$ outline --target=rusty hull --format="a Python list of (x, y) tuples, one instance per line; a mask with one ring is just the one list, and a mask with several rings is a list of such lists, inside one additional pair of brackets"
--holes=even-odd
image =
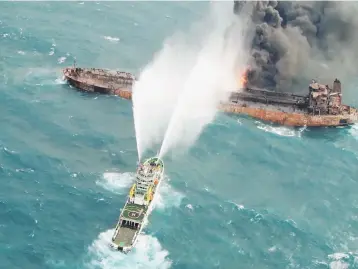
[(245, 106), (238, 104), (231, 104), (228, 103), (224, 104), (220, 104), (220, 110), (227, 113), (240, 114), (244, 114), (250, 116), (254, 118), (273, 123), (287, 126), (296, 127), (310, 126), (311, 127), (325, 127), (342, 126), (351, 125), (358, 122), (358, 114), (356, 108), (351, 108), (350, 114), (336, 115), (312, 115), (301, 113), (291, 113), (259, 108), (253, 108)]
[(78, 89), (83, 91), (101, 93), (106, 94), (117, 95), (130, 100), (131, 92), (131, 88), (136, 78), (131, 74), (126, 72), (112, 71), (104, 69), (86, 68), (75, 68), (70, 67), (63, 70), (64, 78), (70, 85)]
[[(338, 115), (312, 115), (303, 113), (285, 112), (272, 109), (253, 107), (248, 106), (244, 104), (240, 104), (231, 102), (226, 103), (221, 103), (218, 107), (220, 111), (231, 114), (243, 114), (264, 121), (286, 126), (297, 127), (309, 126), (312, 127), (323, 127), (344, 126), (351, 125), (358, 122), (358, 110), (351, 107), (349, 113)], [(119, 96), (126, 99), (131, 100), (132, 96), (132, 85), (135, 79), (125, 85), (117, 85), (118, 87), (109, 88), (105, 85), (96, 80), (89, 78), (85, 79), (76, 77), (69, 75), (68, 70), (74, 68), (66, 68), (67, 72), (64, 71), (65, 78), (72, 86), (84, 91), (110, 94)]]

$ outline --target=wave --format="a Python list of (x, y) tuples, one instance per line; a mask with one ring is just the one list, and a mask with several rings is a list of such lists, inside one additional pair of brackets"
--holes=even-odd
[(358, 124), (353, 124), (349, 130), (349, 132), (351, 135), (352, 136), (356, 139), (358, 140)]
[(329, 267), (331, 269), (345, 269), (349, 268), (349, 265), (352, 264), (356, 264), (358, 260), (358, 258), (357, 253), (350, 252), (346, 253), (337, 253), (339, 252), (328, 255), (329, 260), (331, 260)]
[(255, 121), (256, 124), (258, 129), (275, 134), (280, 136), (293, 137), (301, 137), (302, 131), (303, 133), (306, 129), (306, 127), (304, 127), (297, 129), (284, 126), (274, 126), (267, 124), (262, 123), (258, 121)]
[(116, 43), (120, 41), (120, 38), (117, 37), (105, 36), (103, 38), (111, 42), (112, 42)]
[(111, 229), (101, 233), (88, 249), (89, 261), (86, 265), (91, 269), (114, 269), (126, 268), (166, 269), (171, 267), (172, 262), (168, 257), (169, 253), (167, 250), (163, 249), (158, 240), (154, 236), (142, 234), (139, 238), (135, 248), (127, 254), (123, 254), (108, 247), (115, 229)]

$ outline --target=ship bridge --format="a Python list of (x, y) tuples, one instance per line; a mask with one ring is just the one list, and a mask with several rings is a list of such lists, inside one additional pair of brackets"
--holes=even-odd
[(141, 168), (140, 168), (136, 176), (136, 187), (134, 195), (134, 201), (132, 201), (136, 204), (143, 205), (149, 204), (145, 196), (147, 195), (149, 189), (152, 185), (154, 180), (155, 172), (154, 168), (146, 166)]

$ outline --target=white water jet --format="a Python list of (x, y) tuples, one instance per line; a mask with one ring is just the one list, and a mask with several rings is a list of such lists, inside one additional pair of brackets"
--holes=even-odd
[(166, 42), (163, 48), (141, 74), (139, 80), (133, 87), (133, 108), (139, 161), (146, 150), (163, 141), (160, 153), (161, 157), (176, 146), (189, 147), (200, 134), (204, 126), (213, 120), (219, 103), (227, 98), (230, 91), (237, 88), (237, 80), (239, 73), (245, 71), (247, 57), (245, 53), (244, 44), (243, 26), (240, 22), (241, 18), (233, 14), (233, 4), (229, 2), (212, 2), (208, 16), (201, 21), (192, 25), (191, 29), (184, 34), (176, 35)]
[(184, 55), (180, 55), (177, 51), (182, 51), (180, 43), (176, 43), (174, 39), (173, 42), (168, 41), (163, 48), (155, 57), (152, 63), (145, 67), (141, 74), (138, 82), (136, 82), (133, 88), (133, 108), (134, 120), (137, 144), (138, 156), (140, 161), (143, 154), (156, 143), (161, 143), (178, 95), (182, 87), (182, 81), (187, 75), (189, 63), (192, 59), (189, 52)]
[(187, 79), (171, 119), (163, 141), (159, 156), (162, 157), (170, 150), (178, 147), (185, 148), (189, 147), (199, 136), (205, 126), (213, 120), (218, 110), (218, 105), (222, 102), (227, 100), (231, 92), (237, 89), (239, 75), (244, 72), (247, 67), (247, 56), (245, 48), (245, 30), (243, 20), (240, 22), (238, 17), (233, 14), (232, 7), (227, 3), (215, 3), (210, 16), (212, 24), (210, 28), (212, 31), (204, 39), (204, 46), (197, 54), (195, 64), (191, 69), (190, 74)]

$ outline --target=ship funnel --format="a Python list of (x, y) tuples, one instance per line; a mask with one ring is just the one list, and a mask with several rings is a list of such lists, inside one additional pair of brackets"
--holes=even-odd
[(333, 87), (333, 92), (337, 93), (335, 92), (341, 93), (341, 83), (337, 78), (334, 80)]

